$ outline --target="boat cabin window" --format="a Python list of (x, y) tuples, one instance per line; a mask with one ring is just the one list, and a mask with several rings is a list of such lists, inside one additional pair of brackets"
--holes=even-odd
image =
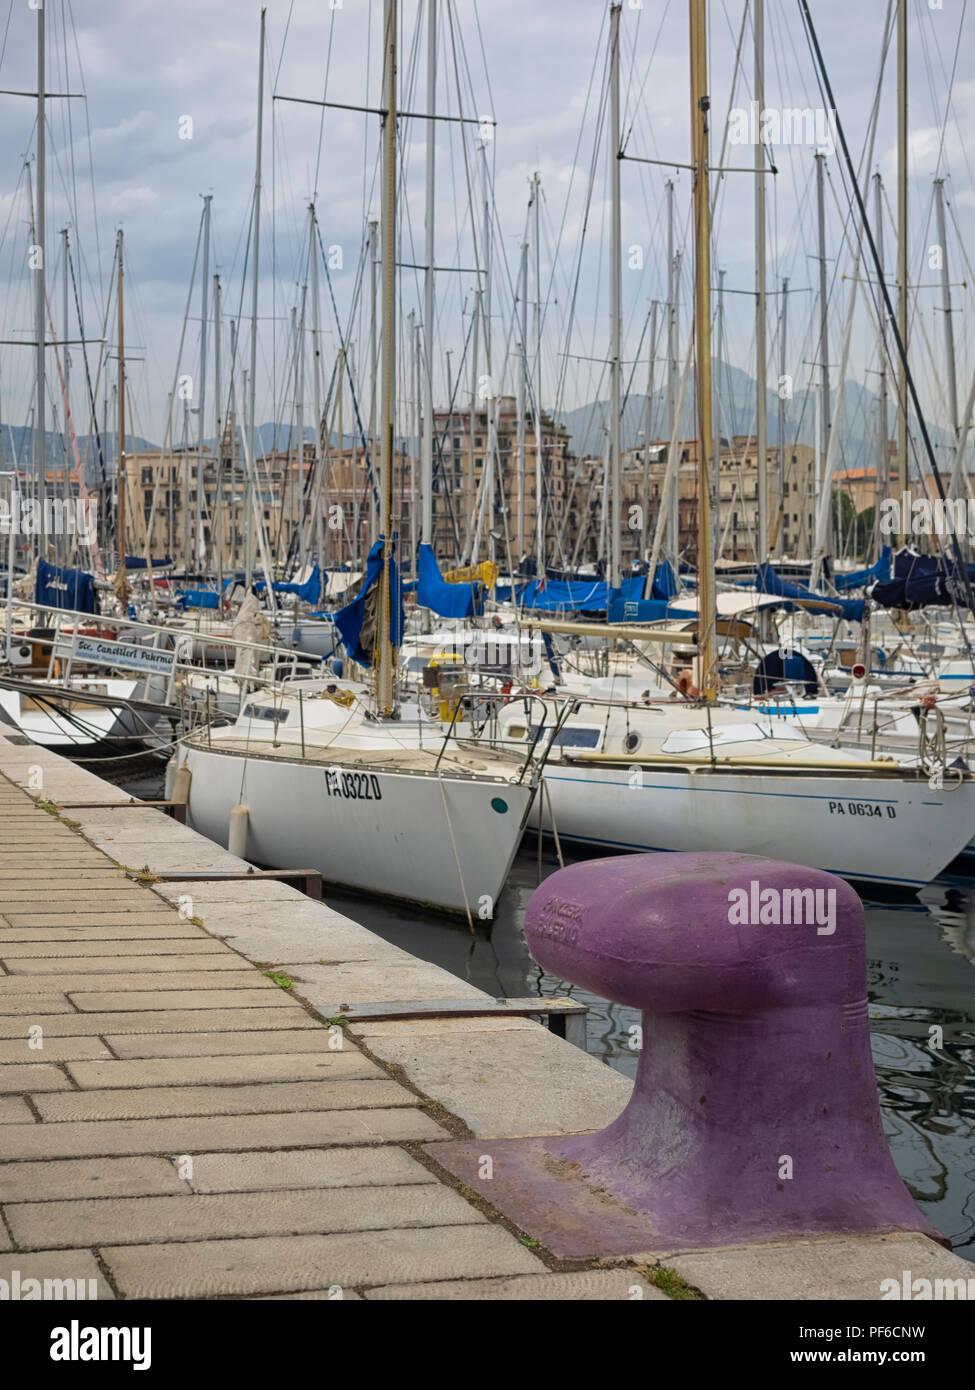
[[(556, 741), (556, 746), (562, 748), (597, 749), (602, 735), (602, 726), (579, 726), (567, 725), (562, 728)], [(551, 736), (551, 730), (543, 725), (539, 742), (544, 745)], [(530, 738), (534, 739), (539, 729), (540, 725), (532, 725)]]
[(276, 720), (280, 723), (287, 722), (288, 715), (286, 711), (279, 711), (272, 706), (266, 706), (250, 704), (244, 708), (244, 717), (248, 718), (271, 721)]

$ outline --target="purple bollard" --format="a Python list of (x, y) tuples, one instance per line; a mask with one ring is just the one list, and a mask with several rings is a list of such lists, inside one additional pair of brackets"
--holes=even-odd
[[(920, 1214), (893, 1165), (883, 1133), (869, 1039), (863, 908), (850, 885), (822, 871), (731, 853), (663, 853), (582, 862), (553, 874), (533, 895), (524, 927), (533, 956), (547, 971), (642, 1012), (642, 1048), (632, 1097), (617, 1121), (595, 1134), (430, 1145), (430, 1152), (557, 1255), (576, 1258), (867, 1232), (915, 1231), (949, 1244)], [(478, 1159), (492, 1158), (491, 1180), (478, 1180)]]

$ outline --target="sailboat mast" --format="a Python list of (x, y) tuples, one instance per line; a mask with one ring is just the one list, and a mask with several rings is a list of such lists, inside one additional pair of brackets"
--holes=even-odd
[[(901, 497), (907, 492), (908, 472), (908, 393), (906, 367), (908, 348), (908, 68), (907, 41), (907, 0), (898, 0), (897, 22), (898, 164), (897, 216), (898, 230), (898, 330), (903, 351), (898, 363), (898, 465)], [(903, 508), (901, 508), (901, 524), (900, 545), (905, 543)]]
[[(46, 385), (45, 381), (46, 297), (46, 252), (45, 207), (46, 202), (45, 25), (44, 8), (41, 4), (37, 10), (37, 101), (36, 114), (37, 136), (36, 207), (34, 221), (33, 269), (35, 277), (35, 290), (34, 317), (36, 365), (36, 402), (33, 435), (36, 495), (43, 498), (46, 480)], [(38, 534), (35, 553), (40, 554), (41, 541)]]
[[(768, 558), (767, 414), (767, 375), (766, 234), (765, 144), (762, 136), (765, 87), (764, 62), (764, 0), (754, 0), (754, 64), (755, 98), (758, 109), (755, 150), (757, 174), (755, 188), (756, 282), (756, 367), (757, 423), (756, 433), (758, 502), (757, 516), (756, 554), (760, 564)], [(718, 350), (720, 355), (721, 345), (719, 337)]]
[(260, 228), (260, 208), (262, 185), (263, 106), (266, 10), (262, 7), (260, 21), (260, 45), (258, 75), (257, 125), (253, 225), (254, 232), (252, 270), (250, 365), (248, 383), (245, 460), (248, 471), (245, 492), (246, 497), (245, 588), (250, 588), (254, 562), (254, 528), (256, 449), (255, 433), (256, 421), (256, 382)]
[[(420, 543), (433, 545), (433, 518), (432, 505), (433, 483), (433, 369), (435, 301), (434, 263), (435, 245), (436, 110), (437, 54), (436, 0), (427, 0), (427, 113), (425, 195), (425, 247), (422, 386), (422, 422), (420, 498), (421, 515)], [(415, 549), (416, 537), (413, 533), (411, 537)]]
[(379, 530), (383, 540), (383, 559), (379, 593), (377, 651), (377, 709), (388, 718), (393, 712), (393, 650), (390, 640), (392, 609), (390, 562), (392, 546), (392, 481), (394, 464), (396, 307), (395, 284), (396, 235), (395, 204), (397, 13), (397, 0), (384, 0), (384, 115), (382, 151), (382, 209), (381, 234), (383, 311), (382, 326), (382, 378), (381, 387), (382, 435)]
[(610, 359), (611, 386), (609, 448), (609, 503), (610, 547), (609, 592), (619, 591), (621, 582), (620, 458), (622, 393), (621, 388), (621, 325), (622, 315), (620, 141), (620, 77), (619, 73), (620, 39), (619, 31), (621, 4), (615, 3), (610, 8), (610, 126), (611, 232), (611, 336)]
[(701, 695), (708, 701), (716, 699), (715, 626), (714, 589), (711, 559), (711, 530), (708, 500), (708, 458), (712, 437), (710, 286), (709, 111), (706, 34), (706, 0), (690, 0), (690, 48), (692, 155), (694, 170), (696, 388), (697, 400), (698, 450), (697, 506), (698, 638)]
[(201, 284), (200, 390), (198, 406), (197, 487), (195, 518), (195, 550), (198, 567), (202, 570), (204, 555), (202, 518), (205, 474), (203, 454), (206, 418), (207, 344), (210, 229), (212, 195), (206, 195), (204, 199), (203, 258)]
[(128, 598), (125, 533), (126, 529), (126, 505), (127, 483), (125, 445), (125, 371), (123, 275), (123, 231), (119, 229), (117, 241), (118, 264), (117, 273), (118, 359), (118, 469), (117, 480), (118, 502), (117, 518), (118, 578), (116, 588), (119, 600), (124, 609)]

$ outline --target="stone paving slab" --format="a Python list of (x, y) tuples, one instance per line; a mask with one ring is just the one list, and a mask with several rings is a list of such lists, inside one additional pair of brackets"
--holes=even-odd
[(492, 1279), (479, 1279), (430, 1283), (389, 1285), (368, 1290), (365, 1296), (368, 1300), (429, 1300), (554, 1301), (670, 1301), (667, 1294), (630, 1270), (592, 1270), (575, 1273), (544, 1273)]
[(410, 958), (404, 963), (366, 961), (330, 966), (297, 964), (292, 972), (296, 993), (312, 1003), (338, 1006), (345, 1004), (412, 1001), (450, 997), (483, 1001), (489, 998), (483, 991), (433, 965)]
[(320, 1147), (326, 1145), (375, 1144), (445, 1139), (445, 1130), (417, 1108), (407, 1105), (390, 1109), (260, 1114), (237, 1116), (47, 1123), (9, 1123), (3, 1132), (3, 1151), (5, 1160), (158, 1154), (175, 1155), (211, 1150), (279, 1149), (309, 1145)]
[(304, 1053), (299, 1050), (271, 1055), (233, 1055), (214, 1057), (77, 1062), (67, 1067), (68, 1074), (81, 1088), (105, 1088), (210, 1085), (323, 1079), (372, 1077), (386, 1079), (386, 1072), (355, 1049), (347, 1047), (343, 1049)]
[(91, 926), (103, 928), (114, 926), (137, 925), (166, 927), (173, 923), (173, 914), (171, 909), (146, 906), (144, 902), (133, 900), (131, 908), (124, 910), (103, 911), (75, 910), (66, 905), (53, 911), (20, 911), (4, 910), (3, 917), (8, 927), (30, 927)]
[[(9, 1125), (21, 1125), (25, 1122), (33, 1122), (34, 1118), (33, 1114), (24, 1100), (18, 1096), (5, 1096), (0, 1098), (0, 1124)], [(3, 1148), (4, 1156), (6, 1156), (6, 1147), (4, 1143)]]
[(295, 1082), (232, 1086), (164, 1086), (54, 1094), (49, 1092), (31, 1097), (42, 1120), (59, 1123), (78, 1121), (107, 1121), (178, 1116), (256, 1115), (270, 1113), (297, 1114), (303, 1111), (353, 1110), (418, 1105), (418, 1099), (398, 1083), (385, 1078)]
[[(162, 1003), (142, 1002), (135, 1007), (154, 1008), (167, 1007), (170, 999), (189, 994), (204, 993), (209, 997), (216, 993), (232, 994), (234, 1004), (245, 994), (261, 994), (263, 1001), (272, 1002), (281, 991), (240, 957), (230, 957), (232, 967), (215, 971), (143, 971), (138, 974), (107, 970), (103, 960), (97, 969), (59, 973), (7, 975), (0, 977), (0, 1000), (57, 990), (75, 998), (77, 1008), (86, 1009), (91, 998), (138, 997), (145, 1000), (160, 999)], [(199, 1006), (195, 1003), (184, 1005), (173, 1003), (173, 1007), (211, 1007), (207, 1002)], [(104, 1010), (113, 1006), (102, 1004), (91, 1006)]]
[[(226, 971), (241, 972), (243, 964), (249, 977), (254, 973), (249, 962), (242, 962), (241, 958), (227, 953), (213, 954), (211, 942), (211, 952), (200, 952), (196, 954), (139, 954), (126, 959), (126, 968), (143, 975), (155, 973), (165, 975), (167, 985), (171, 984), (169, 974), (184, 974), (196, 970), (212, 974)], [(106, 952), (93, 958), (86, 955), (64, 957), (55, 959), (9, 954), (2, 957), (6, 969), (13, 975), (40, 976), (92, 974), (104, 974), (106, 970)]]
[[(32, 1024), (39, 1022), (42, 1016), (72, 1015), (76, 1012), (64, 995), (52, 993), (33, 993), (17, 995), (0, 994), (0, 1037), (20, 1036), (26, 1033), (27, 1024), (22, 1021), (24, 1017), (29, 1017)], [(1, 986), (10, 977), (0, 977)], [(49, 983), (45, 987), (49, 992), (53, 986)]]
[(881, 1300), (884, 1294), (883, 1281), (892, 1278), (902, 1287), (904, 1271), (910, 1271), (911, 1278), (974, 1279), (973, 1265), (921, 1235), (894, 1234), (876, 1237), (859, 1235), (828, 1240), (809, 1240), (680, 1254), (667, 1257), (665, 1263), (711, 1299), (792, 1300)]
[(15, 1241), (26, 1248), (184, 1241), (275, 1235), (320, 1234), (395, 1230), (401, 1228), (454, 1226), (459, 1244), (466, 1240), (466, 1227), (486, 1223), (486, 1218), (455, 1192), (436, 1184), (205, 1195), (113, 1198), (95, 1200), (5, 1204), (4, 1212)]
[(55, 1203), (62, 1199), (121, 1197), (189, 1193), (192, 1189), (189, 1183), (179, 1178), (174, 1164), (168, 1159), (156, 1157), (102, 1158), (94, 1159), (60, 1160), (0, 1164), (0, 1203), (35, 1202), (38, 1198)]
[(111, 1058), (112, 1053), (99, 1037), (60, 1039), (44, 1038), (42, 1048), (30, 1048), (30, 1040), (25, 1031), (22, 1038), (0, 1041), (0, 1065), (12, 1063), (41, 1061), (55, 1063), (75, 1060)]
[(0, 1064), (0, 1093), (15, 1093), (72, 1089), (71, 1081), (62, 1069), (54, 1065), (39, 1060), (33, 1063), (29, 1062), (9, 1064)]
[(277, 1008), (291, 1012), (295, 1004), (284, 991), (255, 975), (249, 984), (235, 978), (233, 988), (215, 989), (205, 985), (195, 988), (189, 984), (180, 988), (143, 990), (118, 988), (115, 992), (86, 991), (76, 986), (72, 991), (72, 1000), (79, 1010), (89, 1012), (176, 1010), (243, 1010)]
[[(214, 947), (211, 940), (168, 938), (133, 941), (120, 940), (20, 941), (7, 943), (0, 932), (0, 956), (11, 970), (38, 973), (51, 973), (58, 969), (88, 969), (88, 961), (103, 958), (101, 967), (104, 971), (104, 958), (134, 960), (133, 969), (146, 969), (145, 961), (155, 961), (161, 957), (169, 968), (187, 968), (198, 963), (195, 958), (204, 957), (199, 963), (201, 969), (213, 969), (216, 959), (227, 960), (226, 956), (218, 958), (212, 954)], [(179, 966), (173, 963), (173, 958), (179, 959)], [(51, 962), (42, 966), (40, 961)]]
[(323, 1287), (368, 1285), (534, 1272), (544, 1268), (539, 1260), (501, 1228), (487, 1223), (479, 1226), (389, 1230), (325, 1236), (314, 1235), (109, 1247), (100, 1250), (119, 1288), (129, 1298), (189, 1298), (319, 1289)]
[[(28, 1024), (41, 1026), (46, 1037), (62, 1037), (128, 1033), (132, 1034), (201, 1032), (206, 1033), (214, 1029), (231, 1030), (318, 1028), (320, 1024), (306, 1014), (264, 1006), (268, 996), (261, 996), (258, 1007), (245, 1009), (225, 1008), (210, 1010), (167, 1008), (133, 1011), (124, 1007), (111, 1012), (85, 1014), (72, 1009), (69, 1003), (56, 999), (41, 1013), (36, 997), (33, 1002), (35, 1012), (28, 1008), (29, 999), (9, 1000), (9, 1013), (28, 1015), (27, 1021), (21, 1017), (5, 1017), (5, 1002), (0, 999), (0, 1038), (18, 1038), (25, 1035)], [(65, 1003), (64, 1011), (54, 1011), (53, 1004)], [(133, 996), (120, 996), (128, 1003)]]
[(436, 1177), (402, 1149), (393, 1146), (375, 1148), (282, 1150), (272, 1153), (208, 1153), (195, 1156), (190, 1184), (194, 1191), (203, 1193), (331, 1187), (365, 1187), (437, 1183)]
[(489, 1041), (487, 1032), (446, 1031), (415, 1036), (406, 1026), (402, 1033), (369, 1036), (369, 1049), (380, 1059), (400, 1065), (409, 1081), (462, 1119), (476, 1135), (507, 1137), (603, 1129), (625, 1108), (632, 1085), (630, 1080), (540, 1027), (523, 1030), (499, 1027)]
[(175, 921), (161, 929), (157, 926), (132, 925), (105, 927), (77, 927), (69, 925), (43, 928), (18, 928), (0, 927), (0, 948), (25, 944), (49, 945), (53, 948), (68, 947), (74, 942), (81, 946), (87, 943), (96, 944), (130, 943), (134, 946), (147, 942), (158, 943), (161, 949), (180, 941), (185, 948), (191, 941), (204, 945), (208, 951), (213, 949), (212, 938), (203, 936), (199, 929), (192, 924)]
[(281, 1053), (329, 1052), (330, 1037), (326, 1031), (314, 1025), (305, 1028), (214, 1033), (210, 1032), (115, 1035), (106, 1033), (106, 1041), (119, 1059), (182, 1058), (257, 1055), (265, 1056)]
[[(19, 1279), (20, 1298), (25, 1298), (29, 1292), (32, 1297), (55, 1299), (82, 1297), (87, 1301), (93, 1292), (97, 1301), (110, 1301), (116, 1297), (90, 1250), (44, 1250), (30, 1253), (17, 1252), (3, 1255), (0, 1259), (0, 1277), (9, 1285)], [(40, 1281), (37, 1290), (25, 1283), (29, 1280)], [(79, 1308), (75, 1314), (82, 1316)]]

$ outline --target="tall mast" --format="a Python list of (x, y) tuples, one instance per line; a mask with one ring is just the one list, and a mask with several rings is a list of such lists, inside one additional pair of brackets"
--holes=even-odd
[[(313, 390), (314, 428), (315, 433), (314, 446), (315, 485), (312, 491), (314, 514), (314, 544), (321, 573), (324, 567), (324, 523), (322, 505), (324, 463), (322, 442), (323, 422), (320, 324), (320, 306), (316, 206), (312, 202), (309, 206), (310, 221), (309, 226), (310, 245), (309, 249), (312, 303)], [(341, 457), (341, 440), (339, 447)]]
[(127, 483), (125, 445), (125, 366), (123, 280), (123, 233), (120, 228), (117, 239), (118, 268), (117, 277), (118, 356), (118, 489), (117, 540), (119, 556), (118, 577), (116, 581), (116, 592), (124, 610), (128, 596), (125, 535), (126, 527), (126, 503)]
[(764, 563), (768, 555), (767, 412), (767, 375), (766, 244), (765, 144), (762, 135), (762, 114), (764, 110), (764, 0), (754, 0), (754, 52), (755, 98), (758, 108), (755, 151), (757, 176), (755, 186), (756, 284), (756, 361), (757, 427), (756, 431), (758, 504), (757, 513), (756, 554), (759, 563)]
[[(908, 347), (908, 105), (907, 0), (898, 0), (897, 26), (898, 158), (897, 221), (898, 227), (898, 330), (903, 351), (898, 360), (898, 465), (901, 497), (906, 493), (908, 474), (908, 394), (906, 370)], [(900, 545), (905, 543), (904, 510), (902, 506), (901, 516)]]
[(248, 470), (246, 484), (246, 512), (245, 587), (250, 588), (254, 559), (254, 521), (256, 454), (255, 430), (256, 426), (256, 383), (259, 274), (260, 210), (262, 182), (263, 107), (266, 10), (262, 7), (260, 19), (260, 42), (258, 80), (256, 151), (253, 221), (254, 232), (252, 270), (251, 327), (245, 450), (245, 466)]
[[(818, 152), (815, 156), (816, 164), (817, 209), (819, 259), (820, 373), (820, 416), (821, 444), (824, 457), (828, 448), (830, 425), (830, 389), (826, 254), (825, 233), (824, 169), (825, 155)], [(823, 487), (830, 486), (822, 463), (817, 457), (817, 476), (821, 477)]]
[(545, 576), (545, 520), (543, 490), (543, 461), (541, 393), (542, 377), (542, 315), (540, 261), (540, 176), (536, 171), (533, 182), (535, 275), (536, 293), (535, 316), (535, 348), (534, 415), (536, 494), (535, 498), (536, 518), (536, 580), (541, 581)]
[[(649, 512), (649, 471), (652, 429), (653, 400), (655, 389), (655, 360), (657, 336), (658, 300), (653, 300), (651, 306), (650, 331), (650, 340), (648, 358), (648, 377), (644, 432), (644, 461), (641, 500), (641, 561), (647, 559)], [(645, 587), (645, 597), (652, 597), (653, 574), (648, 574), (648, 581)]]
[[(874, 540), (878, 555), (880, 548), (880, 522), (882, 502), (887, 499), (889, 489), (890, 465), (888, 408), (887, 337), (886, 316), (882, 312), (878, 318), (880, 346), (880, 369), (877, 454), (874, 506)], [(876, 230), (875, 239), (880, 278), (883, 282), (885, 274), (884, 251), (883, 189), (881, 176), (878, 172), (874, 177)]]
[[(369, 226), (370, 288), (370, 389), (369, 448), (371, 467), (375, 471), (377, 450), (377, 403), (379, 388), (378, 301), (377, 271), (380, 258), (376, 255), (379, 227), (377, 222), (371, 221)], [(369, 535), (370, 547), (375, 543), (379, 533), (379, 521), (374, 490), (370, 489), (370, 530)]]
[[(668, 298), (668, 314), (667, 351), (668, 355), (667, 396), (668, 403), (667, 432), (668, 441), (674, 439), (676, 426), (679, 446), (679, 427), (677, 423), (679, 327), (678, 320), (678, 270), (674, 240), (674, 186), (672, 180), (666, 182), (667, 214)], [(678, 561), (680, 545), (679, 530), (679, 479), (672, 459), (668, 457), (668, 469), (673, 475), (671, 488), (670, 525), (671, 550), (676, 573), (678, 569)]]
[(205, 195), (204, 200), (203, 254), (201, 285), (200, 389), (198, 407), (197, 478), (195, 549), (198, 565), (202, 566), (203, 555), (202, 532), (202, 517), (205, 473), (203, 455), (205, 427), (207, 364), (207, 328), (208, 306), (210, 227), (212, 195)]
[(779, 517), (777, 533), (779, 554), (785, 556), (785, 519), (786, 435), (787, 397), (782, 388), (787, 374), (787, 317), (789, 278), (785, 277), (782, 282), (782, 296), (780, 326), (780, 345), (778, 407), (778, 508)]
[(384, 0), (384, 29), (385, 33), (383, 145), (382, 152), (382, 268), (383, 290), (382, 399), (382, 446), (380, 500), (380, 533), (383, 538), (383, 560), (379, 595), (377, 641), (377, 708), (386, 717), (393, 713), (393, 670), (394, 654), (390, 639), (392, 608), (390, 565), (392, 545), (392, 483), (394, 460), (396, 341), (396, 285), (395, 276), (396, 112), (397, 0)]
[[(45, 205), (46, 201), (45, 28), (44, 8), (42, 4), (37, 10), (37, 102), (36, 113), (37, 137), (36, 206), (34, 220), (34, 240), (32, 266), (35, 277), (34, 285), (35, 297), (34, 305), (36, 401), (33, 438), (36, 496), (43, 498), (46, 480), (46, 386), (45, 382), (46, 296), (46, 265)], [(40, 540), (38, 535), (36, 553), (40, 554)]]
[(519, 286), (519, 323), (520, 327), (519, 366), (516, 401), (517, 419), (516, 447), (517, 453), (517, 492), (516, 511), (517, 563), (519, 567), (525, 552), (525, 484), (526, 462), (526, 431), (525, 427), (527, 359), (527, 296), (528, 274), (528, 243), (525, 239), (521, 247)]
[[(719, 270), (718, 275), (717, 305), (715, 316), (715, 331), (713, 415), (713, 455), (709, 472), (709, 505), (711, 513), (712, 547), (711, 562), (716, 561), (720, 535), (720, 470), (721, 448), (721, 404), (723, 385), (722, 344), (724, 340), (724, 290), (725, 270)], [(759, 501), (765, 495), (759, 482)], [(767, 518), (765, 533), (767, 535)]]
[(941, 255), (941, 279), (943, 303), (949, 417), (949, 424), (955, 451), (953, 460), (951, 494), (957, 496), (962, 483), (960, 454), (957, 449), (959, 422), (955, 349), (944, 202), (944, 179), (936, 179), (935, 186), (938, 238)]
[(223, 458), (223, 428), (221, 390), (221, 344), (222, 322), (221, 286), (219, 274), (213, 276), (214, 304), (214, 393), (215, 415), (215, 479), (214, 510), (211, 523), (211, 534), (215, 537), (217, 588), (218, 595), (223, 595), (223, 522), (224, 514), (223, 497), (224, 481)]
[[(67, 342), (70, 336), (69, 329), (68, 287), (69, 273), (69, 230), (65, 226), (62, 230), (62, 335), (63, 341), (61, 354), (63, 389), (64, 428), (62, 433), (63, 441), (63, 458), (62, 493), (63, 499), (67, 504), (71, 498), (70, 464), (68, 426), (70, 411), (70, 363)], [(68, 541), (66, 535), (63, 541), (67, 553)], [(67, 563), (66, 552), (61, 563)]]
[[(425, 245), (422, 397), (421, 490), (421, 523), (419, 540), (424, 544), (433, 545), (432, 495), (433, 491), (433, 359), (435, 331), (435, 271), (434, 267), (435, 243), (436, 111), (437, 51), (436, 0), (427, 0), (427, 111)], [(416, 547), (415, 516), (411, 521), (411, 539)]]
[(300, 567), (305, 558), (301, 553), (301, 499), (304, 495), (305, 431), (304, 417), (305, 339), (307, 292), (307, 283), (302, 283), (300, 309), (297, 318), (296, 359), (296, 398), (295, 402), (297, 445), (297, 463), (294, 479), (294, 532), (298, 541), (297, 561)]
[(708, 504), (708, 455), (712, 437), (710, 288), (709, 113), (706, 35), (706, 0), (690, 0), (690, 41), (692, 152), (694, 172), (696, 392), (697, 396), (698, 450), (697, 508), (698, 632), (701, 695), (708, 701), (716, 699), (715, 630), (714, 586), (711, 559), (710, 514)]
[(609, 591), (619, 591), (621, 583), (620, 456), (622, 395), (621, 382), (621, 324), (622, 316), (620, 147), (620, 118), (619, 31), (621, 3), (614, 3), (610, 10), (610, 136), (611, 220), (611, 336), (610, 359), (611, 387), (610, 418), (610, 525), (611, 531), (609, 581)]

